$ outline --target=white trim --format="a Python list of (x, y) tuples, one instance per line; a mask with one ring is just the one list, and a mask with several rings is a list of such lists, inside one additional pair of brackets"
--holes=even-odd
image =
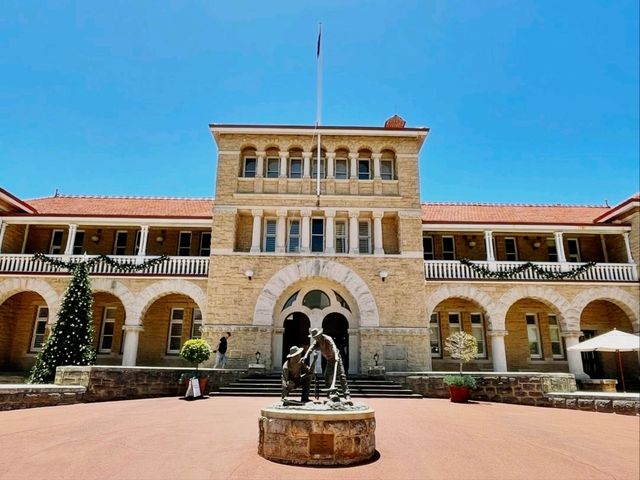
[(210, 130), (214, 136), (222, 134), (244, 134), (257, 135), (262, 134), (285, 135), (301, 135), (314, 136), (319, 134), (325, 136), (371, 136), (394, 137), (416, 137), (425, 139), (430, 131), (424, 127), (415, 127), (411, 129), (391, 129), (387, 130), (379, 128), (374, 129), (342, 127), (334, 128), (313, 127), (291, 128), (284, 126), (238, 126), (210, 125)]
[[(42, 350), (42, 346), (46, 341), (46, 329), (48, 321), (50, 314), (50, 310), (48, 306), (38, 306), (37, 309), (33, 327), (32, 332), (30, 345), (29, 352), (38, 352)], [(44, 332), (40, 335), (42, 335), (42, 342), (39, 347), (35, 347), (36, 335), (37, 329), (39, 324), (44, 321)], [(47, 309), (47, 315), (42, 317), (41, 312), (44, 309)]]
[(459, 224), (447, 223), (422, 223), (422, 230), (429, 232), (433, 231), (466, 232), (482, 232), (486, 230), (490, 230), (494, 233), (511, 233), (520, 232), (553, 233), (561, 230), (567, 232), (576, 232), (594, 234), (614, 234), (632, 230), (630, 226), (589, 226), (564, 224), (560, 225), (538, 224), (526, 225), (512, 224), (508, 225), (502, 224), (475, 224), (463, 223)]
[(197, 228), (203, 226), (211, 226), (213, 211), (211, 217), (191, 219), (187, 218), (145, 217), (102, 217), (98, 216), (92, 217), (72, 217), (38, 216), (2, 217), (3, 221), (8, 224), (21, 225), (62, 225), (67, 226), (70, 222), (79, 224), (85, 227), (89, 226), (110, 227), (135, 227), (139, 228), (141, 223), (154, 227), (161, 227), (165, 228), (176, 227), (190, 227)]
[[(117, 312), (117, 307), (105, 307), (103, 312), (100, 335), (98, 345), (98, 353), (102, 354), (111, 353), (113, 352), (113, 343), (115, 336), (115, 320), (116, 322), (115, 312), (113, 318), (108, 318), (108, 312), (112, 311)], [(113, 330), (111, 335), (111, 347), (107, 349), (103, 348), (103, 343), (105, 335), (104, 332), (106, 323), (113, 323)]]
[[(171, 340), (172, 336), (171, 333), (173, 324), (180, 324), (181, 327), (180, 332), (180, 345), (181, 347), (182, 331), (184, 321), (184, 317), (185, 309), (181, 307), (179, 308), (171, 308), (170, 314), (170, 318), (169, 327), (167, 335), (166, 354), (179, 354), (180, 350), (180, 346), (177, 350), (175, 349), (171, 349)], [(182, 319), (178, 320), (174, 319), (174, 311), (182, 311)]]

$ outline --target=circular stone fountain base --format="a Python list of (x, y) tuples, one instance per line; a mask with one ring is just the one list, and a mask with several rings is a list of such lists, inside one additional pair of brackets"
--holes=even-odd
[(375, 421), (374, 410), (364, 405), (356, 405), (346, 410), (338, 410), (322, 405), (313, 405), (294, 408), (275, 406), (262, 409), (259, 421), (259, 438), (258, 453), (266, 459), (282, 463), (316, 465), (347, 465), (365, 461), (371, 458), (375, 452)]

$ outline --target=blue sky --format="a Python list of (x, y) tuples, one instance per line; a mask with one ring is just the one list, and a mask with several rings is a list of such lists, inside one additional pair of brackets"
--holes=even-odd
[(395, 112), (406, 118), (409, 126), (429, 126), (432, 130), (420, 156), (421, 192), (424, 201), (460, 201), (593, 204), (616, 203), (639, 190), (639, 38), (637, 1), (390, 1), (164, 2), (147, 1), (29, 2), (4, 0), (0, 18), (0, 185), (23, 199), (51, 195), (57, 187), (64, 194), (149, 195), (200, 197), (214, 195), (216, 149), (208, 130), (208, 123), (254, 123), (311, 124), (315, 121), (316, 38), (318, 21), (323, 21), (324, 83), (323, 124), (380, 126)]

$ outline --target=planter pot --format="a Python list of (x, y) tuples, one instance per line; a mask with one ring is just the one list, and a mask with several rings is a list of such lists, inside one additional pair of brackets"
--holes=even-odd
[(451, 402), (458, 403), (465, 403), (469, 401), (470, 395), (470, 390), (468, 387), (460, 386), (454, 386), (449, 386), (450, 398)]

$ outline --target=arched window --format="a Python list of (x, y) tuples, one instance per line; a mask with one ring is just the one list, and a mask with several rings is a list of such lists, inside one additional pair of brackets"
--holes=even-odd
[(296, 291), (285, 303), (282, 309), (283, 312), (286, 308), (287, 308), (291, 307), (296, 300), (298, 295), (300, 291)]
[(303, 300), (302, 305), (310, 309), (323, 309), (330, 306), (330, 300), (328, 296), (323, 292), (319, 290), (312, 290), (306, 294)]
[(336, 298), (342, 307), (349, 311), (351, 311), (349, 306), (345, 299), (339, 294), (334, 290), (335, 291), (333, 291), (336, 297)]

